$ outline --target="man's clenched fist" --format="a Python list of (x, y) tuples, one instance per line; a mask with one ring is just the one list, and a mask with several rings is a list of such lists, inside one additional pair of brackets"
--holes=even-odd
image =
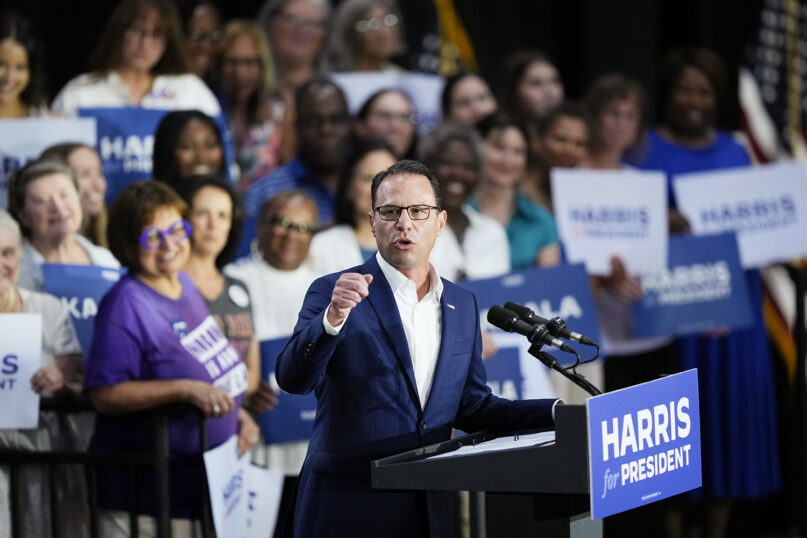
[(343, 273), (338, 279), (334, 287), (332, 294), (331, 301), (327, 315), (327, 319), (331, 326), (336, 327), (342, 324), (347, 317), (351, 309), (360, 303), (369, 293), (369, 285), (373, 279), (372, 275), (367, 274), (363, 275), (358, 273)]

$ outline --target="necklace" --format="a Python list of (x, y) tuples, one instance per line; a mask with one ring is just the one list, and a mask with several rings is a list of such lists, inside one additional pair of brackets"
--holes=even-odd
[(16, 292), (12, 286), (9, 290), (9, 299), (7, 304), (5, 308), (3, 309), (2, 313), (7, 313), (11, 312), (15, 304), (16, 300)]

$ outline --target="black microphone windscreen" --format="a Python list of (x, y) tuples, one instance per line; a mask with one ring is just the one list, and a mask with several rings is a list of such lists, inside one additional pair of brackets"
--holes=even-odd
[(512, 328), (515, 322), (518, 321), (518, 316), (513, 312), (498, 305), (494, 305), (489, 310), (487, 316), (488, 322), (497, 327), (508, 332), (512, 332)]
[(528, 307), (511, 302), (506, 302), (504, 308), (513, 312), (523, 320), (532, 323), (538, 323), (547, 324), (547, 320), (537, 315), (530, 309)]

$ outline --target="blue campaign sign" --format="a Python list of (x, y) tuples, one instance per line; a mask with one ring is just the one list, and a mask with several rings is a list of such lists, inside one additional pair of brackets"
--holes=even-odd
[(119, 108), (92, 108), (78, 109), (79, 116), (95, 118), (97, 127), (97, 149), (103, 165), (104, 174), (108, 184), (106, 201), (109, 205), (121, 190), (134, 181), (151, 178), (154, 134), (159, 123), (168, 111), (130, 107)]
[(522, 392), (523, 376), (521, 372), (519, 353), (518, 349), (512, 348), (503, 348), (494, 356), (484, 361), (487, 377), (487, 383), (494, 395), (513, 400), (517, 400), (522, 399)]
[[(312, 432), (317, 404), (315, 396), (311, 393), (303, 395), (290, 394), (281, 391), (277, 404), (274, 409), (259, 416), (259, 424), (266, 444), (290, 442), (309, 439)], [(260, 341), (261, 369), (262, 379), (269, 381), (272, 385), (277, 386), (275, 379), (275, 373), (276, 359), (288, 341), (288, 337)]]
[(121, 270), (92, 265), (42, 264), (42, 270), (46, 292), (59, 298), (70, 314), (86, 359), (88, 355), (89, 347), (91, 342), (95, 317), (98, 310), (97, 306), (105, 294), (119, 279), (121, 274)]
[[(539, 316), (549, 319), (559, 316), (564, 319), (571, 329), (597, 341), (599, 337), (597, 320), (588, 277), (583, 264), (561, 265), (550, 268), (532, 268), (514, 272), (502, 277), (478, 280), (457, 282), (462, 286), (475, 294), (484, 326), (486, 325), (487, 311), (494, 305), (501, 305), (510, 301), (529, 307)], [(574, 356), (552, 349), (544, 348), (563, 364), (571, 364)], [(583, 359), (591, 357), (593, 353), (587, 354), (588, 349), (575, 345)]]
[(702, 486), (698, 386), (697, 369), (692, 370), (591, 398), (587, 400), (591, 515), (592, 519), (599, 519), (694, 489)]
[(732, 328), (743, 328), (753, 324), (753, 315), (745, 278), (740, 262), (737, 242), (734, 233), (709, 236), (683, 236), (670, 238), (668, 269), (640, 275), (644, 298), (634, 306), (633, 315), (634, 335), (638, 337), (691, 334), (721, 326)]
[[(154, 135), (161, 120), (170, 111), (132, 107), (118, 108), (89, 108), (79, 109), (79, 116), (95, 118), (97, 127), (97, 149), (103, 165), (103, 169), (108, 185), (105, 201), (110, 204), (121, 190), (134, 181), (151, 178)], [(231, 133), (225, 117), (221, 115), (213, 119), (222, 135), (225, 159), (229, 178), (234, 158)]]

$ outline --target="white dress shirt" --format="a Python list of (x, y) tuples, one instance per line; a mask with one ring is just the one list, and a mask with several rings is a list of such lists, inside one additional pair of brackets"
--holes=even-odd
[[(443, 289), (443, 284), (434, 266), (430, 264), (430, 289), (422, 299), (418, 301), (415, 283), (392, 266), (377, 252), (376, 259), (392, 290), (405, 333), (414, 372), (416, 385), (422, 409), (424, 409), (432, 386), (441, 340), (441, 311), (440, 302)], [(337, 327), (331, 326), (327, 319), (327, 308), (323, 320), (323, 326), (328, 334), (335, 335), (339, 333), (347, 319)]]

